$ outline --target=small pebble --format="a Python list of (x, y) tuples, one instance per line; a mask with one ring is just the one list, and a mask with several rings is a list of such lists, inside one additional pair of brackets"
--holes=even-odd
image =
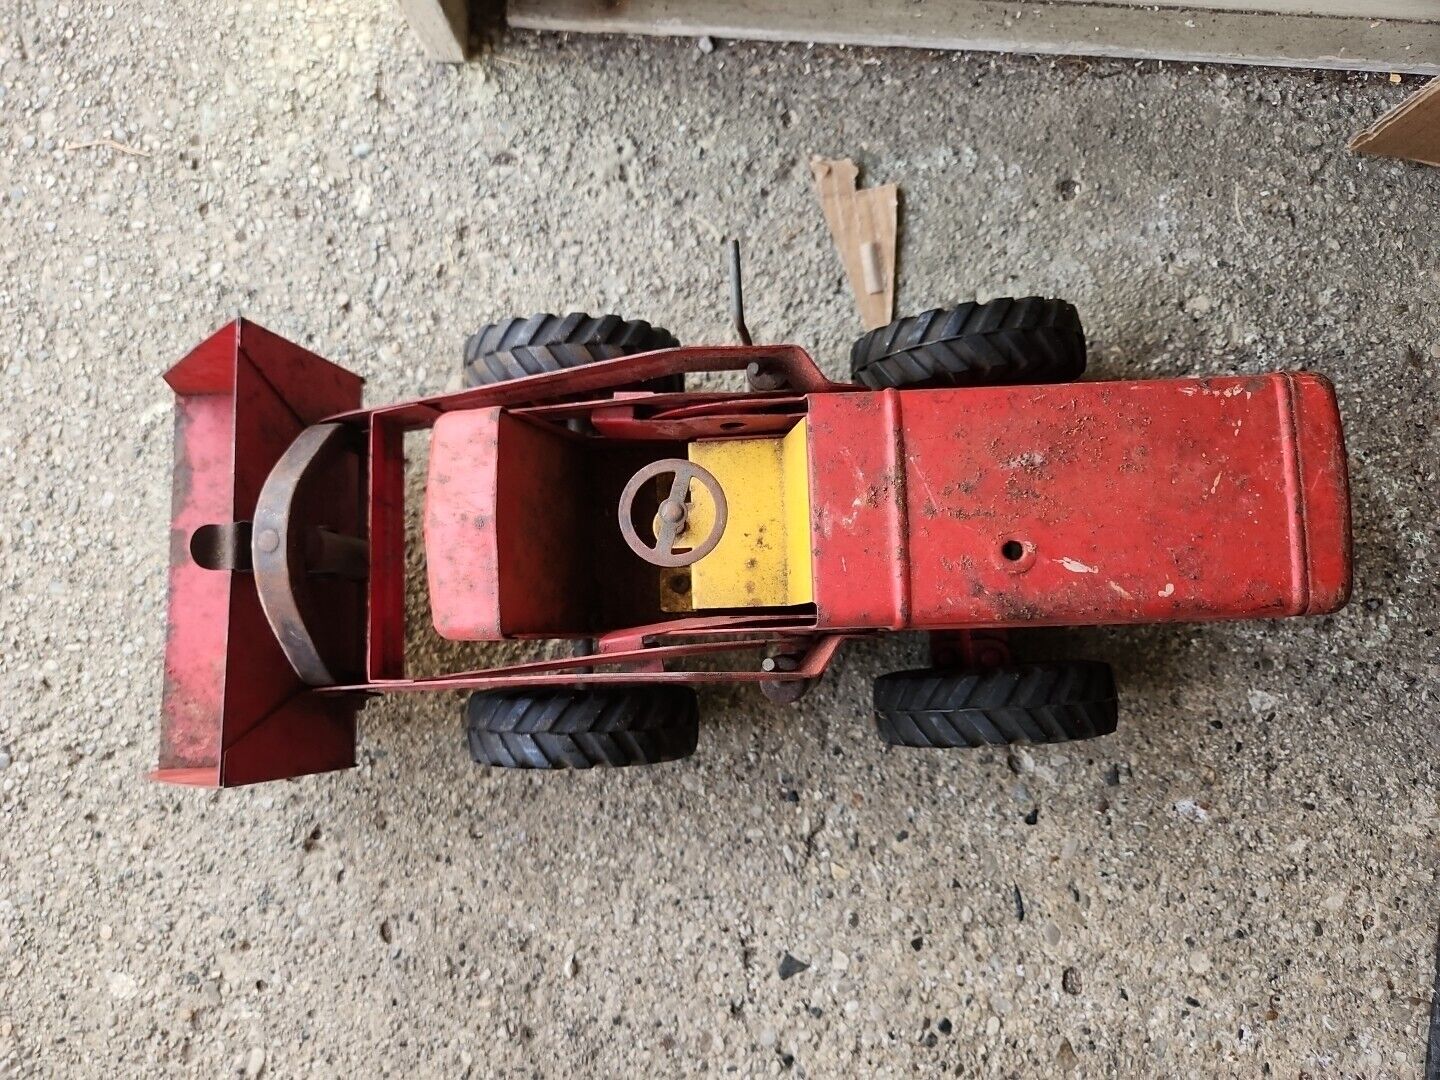
[(1174, 811), (1183, 818), (1196, 822), (1202, 823), (1208, 820), (1209, 816), (1208, 810), (1192, 799), (1180, 799), (1174, 805)]
[(847, 954), (839, 950), (835, 950), (831, 959), (831, 967), (833, 971), (842, 972), (847, 971), (851, 960)]
[(1248, 692), (1247, 699), (1252, 711), (1257, 715), (1268, 712), (1272, 712), (1279, 706), (1279, 701), (1274, 695), (1262, 690), (1255, 689)]
[(787, 952), (782, 955), (778, 965), (778, 976), (783, 981), (788, 980), (798, 974), (809, 969), (810, 965), (806, 962), (801, 960)]
[(703, 54), (709, 54), (713, 52), (715, 48), (715, 44), (712, 38), (708, 36), (701, 36), (696, 43), (697, 49)]

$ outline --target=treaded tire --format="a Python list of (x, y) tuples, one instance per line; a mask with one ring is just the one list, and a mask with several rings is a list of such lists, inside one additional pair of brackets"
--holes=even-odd
[(649, 765), (686, 758), (695, 751), (698, 739), (698, 703), (690, 687), (671, 685), (577, 688), (568, 687), (473, 693), (465, 705), (465, 727), (470, 754), (476, 763), (507, 768), (554, 769)]
[(873, 389), (1059, 383), (1079, 378), (1086, 368), (1086, 341), (1076, 308), (1064, 300), (1029, 297), (1021, 299), (1003, 298), (984, 303), (968, 302), (949, 309), (935, 309), (876, 328), (856, 341), (850, 352), (853, 380)]
[(890, 745), (932, 748), (957, 748), (1024, 743), (1059, 743), (1114, 733), (1118, 717), (1115, 681), (1109, 664), (1078, 661), (971, 670), (918, 670), (883, 675), (874, 682), (874, 705), (879, 734)]
[[(678, 340), (668, 331), (641, 320), (627, 321), (616, 315), (591, 316), (580, 312), (561, 316), (543, 313), (525, 317), (513, 317), (486, 325), (466, 340), (463, 356), (463, 382), (468, 387), (489, 385), (522, 377), (576, 367), (587, 363), (664, 348), (678, 347)], [(683, 375), (651, 381), (644, 388), (660, 392), (683, 389)]]

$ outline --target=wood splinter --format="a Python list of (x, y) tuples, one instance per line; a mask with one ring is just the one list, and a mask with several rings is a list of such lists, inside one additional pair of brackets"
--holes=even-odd
[(893, 319), (898, 205), (898, 188), (894, 183), (857, 190), (858, 169), (851, 159), (831, 159), (815, 156), (810, 163), (816, 191), (866, 329), (881, 327)]

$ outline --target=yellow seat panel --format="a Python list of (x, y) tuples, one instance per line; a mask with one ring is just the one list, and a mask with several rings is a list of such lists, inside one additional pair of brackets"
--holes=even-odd
[[(806, 425), (803, 420), (782, 437), (703, 440), (689, 444), (688, 459), (710, 471), (719, 482), (728, 503), (728, 524), (717, 547), (691, 567), (691, 590), (694, 609), (793, 605), (813, 602), (808, 474), (808, 446)], [(714, 509), (708, 497), (693, 501), (688, 529), (695, 536), (706, 536), (714, 519)]]

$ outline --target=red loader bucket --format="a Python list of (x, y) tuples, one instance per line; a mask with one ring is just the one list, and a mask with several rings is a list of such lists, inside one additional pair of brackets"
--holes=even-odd
[(166, 655), (159, 760), (153, 778), (164, 782), (215, 787), (233, 786), (349, 767), (354, 765), (356, 698), (319, 695), (304, 686), (284, 656), (264, 614), (248, 565), (249, 527), (260, 491), (274, 464), (306, 426), (361, 405), (362, 379), (254, 324), (239, 319), (216, 332), (164, 376), (177, 395)]

